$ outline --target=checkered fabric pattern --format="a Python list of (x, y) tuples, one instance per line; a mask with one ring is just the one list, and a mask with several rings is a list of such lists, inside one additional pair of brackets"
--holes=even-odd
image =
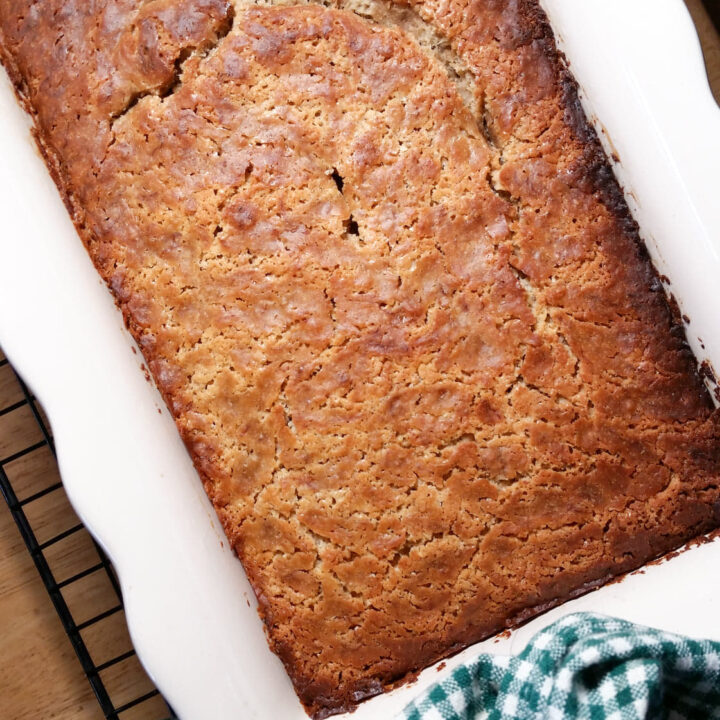
[(581, 613), (565, 617), (537, 634), (517, 657), (482, 655), (453, 671), (447, 679), (438, 683), (409, 705), (396, 720), (694, 720), (720, 718), (720, 643), (691, 639), (590, 613)]

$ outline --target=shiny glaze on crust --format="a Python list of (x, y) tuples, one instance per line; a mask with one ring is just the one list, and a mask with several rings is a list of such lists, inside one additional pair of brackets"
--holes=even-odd
[(285, 663), (303, 702), (315, 718), (342, 711), (450, 653), (659, 556), (720, 523), (718, 420), (595, 135), (588, 126), (543, 14), (535, 2), (512, 0), (414, 2), (411, 7), (349, 0), (342, 7), (233, 5), (229, 0), (5, 1), (0, 8), (1, 55), (37, 125), (38, 137), (88, 250), (115, 297), (181, 432), (226, 531), (256, 591), (271, 643)]

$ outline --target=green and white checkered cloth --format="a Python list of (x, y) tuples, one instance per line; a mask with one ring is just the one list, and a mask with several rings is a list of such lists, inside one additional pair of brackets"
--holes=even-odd
[(581, 613), (565, 617), (534, 636), (528, 646), (516, 657), (483, 655), (455, 669), (448, 678), (435, 685), (404, 709), (398, 720), (670, 720), (720, 718), (720, 643), (687, 638), (590, 613)]

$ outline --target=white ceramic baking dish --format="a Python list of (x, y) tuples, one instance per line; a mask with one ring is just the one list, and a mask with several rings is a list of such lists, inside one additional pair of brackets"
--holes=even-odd
[[(119, 314), (86, 255), (31, 138), (27, 119), (18, 106), (6, 78), (0, 74), (0, 218), (0, 344), (46, 408), (55, 434), (63, 480), (75, 508), (112, 559), (118, 571), (133, 641), (147, 670), (183, 720), (303, 720), (305, 716), (279, 660), (269, 650), (241, 564), (232, 555), (168, 413), (155, 389), (147, 382)], [(720, 113), (709, 92), (695, 30), (681, 0), (545, 0), (546, 8), (581, 86), (591, 115), (600, 118), (620, 162), (618, 171), (654, 259), (689, 321), (689, 338), (698, 358), (720, 365)], [(477, 651), (517, 652), (530, 635), (562, 614), (586, 608), (679, 632), (720, 640), (720, 543), (710, 543), (558, 608), (502, 640), (485, 642), (448, 661), (446, 671)], [(415, 694), (442, 675), (430, 668), (413, 684), (365, 703), (353, 716), (354, 720), (388, 719)]]

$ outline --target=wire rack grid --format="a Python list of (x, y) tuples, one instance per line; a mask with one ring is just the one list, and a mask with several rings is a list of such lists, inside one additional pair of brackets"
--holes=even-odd
[[(123, 603), (120, 587), (110, 561), (81, 523), (77, 522), (56, 532), (46, 539), (39, 539), (32, 520), (32, 507), (56, 496), (61, 502), (65, 497), (61, 482), (56, 480), (28, 494), (18, 493), (13, 485), (11, 468), (20, 461), (41, 452), (50, 453), (54, 463), (55, 449), (52, 435), (41, 408), (22, 380), (15, 374), (20, 390), (19, 399), (0, 409), (0, 419), (22, 412), (30, 412), (41, 438), (16, 450), (0, 459), (0, 488), (24, 542), (104, 715), (107, 720), (124, 720), (132, 709), (137, 717), (137, 709), (147, 709), (141, 716), (155, 720), (175, 720), (176, 716), (154, 687), (129, 696), (126, 688), (120, 701), (114, 699), (115, 694), (105, 677), (111, 670), (132, 659), (137, 661), (135, 650), (131, 647), (115, 653), (101, 662), (95, 662), (86, 638), (106, 620), (114, 616), (123, 617)], [(111, 605), (90, 613), (87, 619), (77, 621), (66, 599), (68, 594), (86, 579), (102, 574), (112, 589), (107, 594), (112, 600)], [(84, 554), (85, 565), (79, 571), (76, 567), (69, 576), (59, 580), (48, 559), (48, 553), (62, 542), (84, 533), (94, 552)], [(7, 360), (0, 354), (0, 371), (13, 372)]]

